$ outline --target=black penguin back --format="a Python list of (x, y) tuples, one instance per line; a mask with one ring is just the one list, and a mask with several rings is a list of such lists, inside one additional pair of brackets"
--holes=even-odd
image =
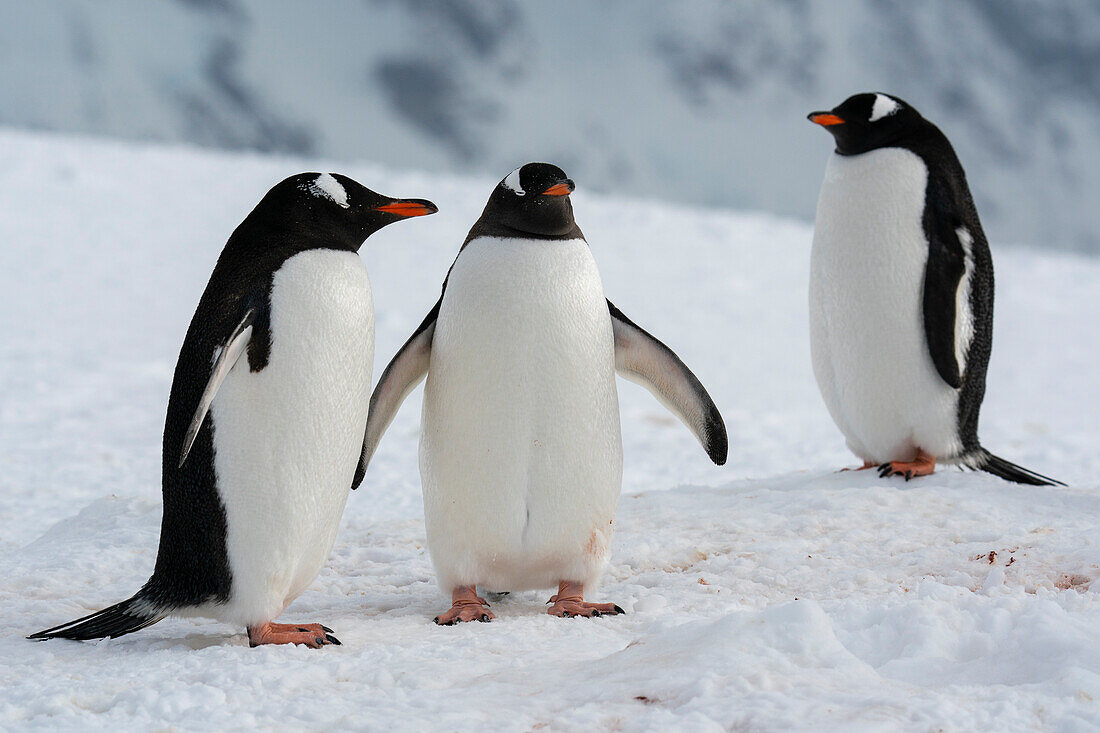
[(186, 432), (209, 379), (215, 354), (249, 308), (255, 307), (257, 315), (246, 356), (251, 371), (261, 371), (270, 357), (270, 293), (274, 272), (269, 261), (240, 262), (226, 248), (213, 273), (193, 317), (177, 361), (165, 421), (162, 446), (162, 492), (164, 504), (159, 548), (155, 570), (145, 588), (151, 596), (166, 606), (187, 606), (228, 601), (232, 580), (228, 557), (226, 513), (219, 492), (215, 467), (215, 445), (216, 419), (208, 413), (183, 464), (178, 464)]
[[(984, 398), (987, 371), (992, 347), (994, 296), (994, 277), (991, 251), (973, 200), (962, 165), (948, 139), (933, 123), (922, 119), (919, 131), (901, 145), (920, 157), (928, 170), (922, 226), (930, 248), (929, 268), (943, 262), (957, 271), (957, 277), (965, 277), (965, 262), (967, 255), (959, 243), (957, 231), (963, 227), (970, 236), (969, 306), (973, 321), (973, 333), (964, 358), (965, 365), (958, 377), (959, 397), (957, 415), (958, 436), (965, 455), (980, 449), (977, 431), (981, 404)], [(926, 332), (929, 340), (938, 339), (944, 341), (941, 348), (932, 348), (934, 354), (951, 353), (954, 349), (956, 322), (928, 322), (936, 317), (925, 304)], [(934, 247), (943, 247), (950, 251), (934, 252)]]

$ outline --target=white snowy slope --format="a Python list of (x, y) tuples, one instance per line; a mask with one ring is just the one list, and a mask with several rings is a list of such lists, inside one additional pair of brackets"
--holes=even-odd
[(289, 0), (0, 0), (0, 124), (54, 130), (379, 161), (404, 167), (494, 174), (532, 159), (555, 160), (595, 190), (813, 217), (819, 176), (832, 141), (804, 117), (860, 91), (887, 91), (906, 99), (946, 131), (971, 176), (982, 180), (973, 190), (989, 234), (1042, 247), (1100, 251), (1100, 165), (1100, 5), (1086, 0), (933, 0), (915, 3), (849, 0), (823, 2), (756, 0), (558, 0), (552, 3), (517, 0), (326, 0), (323, 4)]
[(280, 647), (249, 649), (242, 630), (204, 620), (168, 620), (128, 637), (98, 643), (28, 642), (22, 637), (131, 595), (152, 571), (158, 538), (160, 434), (177, 349), (215, 259), (230, 232), (272, 183), (299, 170), (339, 170), (386, 194), (430, 198), (440, 214), (384, 229), (363, 250), (377, 297), (377, 374), (435, 301), (443, 275), (496, 179), (431, 176), (364, 165), (129, 145), (0, 130), (0, 619), (0, 730), (53, 730), (317, 728), (439, 730), (996, 730), (1088, 731), (1100, 728), (1100, 437), (1096, 316), (1100, 309), (1100, 261), (993, 245), (998, 277), (995, 344), (980, 435), (995, 453), (1070, 483), (1068, 488), (1032, 488), (949, 469), (912, 483), (835, 469), (854, 464), (816, 393), (808, 353), (806, 292), (810, 227), (766, 216), (591, 195), (580, 176), (573, 204), (603, 275), (606, 292), (626, 314), (673, 347), (709, 389), (730, 427), (730, 464), (713, 468), (690, 433), (640, 388), (620, 381), (627, 472), (610, 567), (595, 599), (620, 603), (625, 617), (562, 620), (543, 613), (550, 591), (513, 594), (493, 604), (497, 621), (442, 629), (430, 621), (448, 602), (436, 588), (425, 547), (416, 456), (420, 390), (413, 394), (382, 442), (362, 488), (351, 496), (333, 555), (315, 584), (282, 617), (333, 626), (345, 645), (317, 650)]

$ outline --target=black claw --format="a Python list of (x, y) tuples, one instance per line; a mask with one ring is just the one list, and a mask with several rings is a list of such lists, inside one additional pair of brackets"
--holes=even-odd
[(307, 632), (310, 630), (309, 629), (301, 627), (298, 627), (297, 630), (299, 632)]
[(602, 615), (598, 609), (593, 609), (592, 612), (592, 617), (598, 617)]
[(342, 645), (342, 642), (334, 636), (330, 634), (326, 634), (325, 639), (331, 644), (338, 645)]
[(913, 473), (910, 469), (909, 471), (906, 471), (905, 475), (905, 479), (907, 482), (911, 480)]
[(326, 632), (331, 633), (329, 634), (333, 633), (333, 629), (330, 628), (324, 625), (320, 625), (322, 629)]
[(625, 614), (625, 612), (620, 606), (616, 605), (614, 607), (615, 614), (617, 615), (621, 614)]
[(325, 643), (323, 638), (321, 637), (315, 637), (315, 641), (318, 645), (322, 645)]
[(483, 613), (480, 617), (479, 620), (481, 622), (488, 622), (490, 621), (490, 617), (486, 614)]
[(571, 618), (572, 614), (567, 611), (563, 611), (562, 617), (565, 618)]

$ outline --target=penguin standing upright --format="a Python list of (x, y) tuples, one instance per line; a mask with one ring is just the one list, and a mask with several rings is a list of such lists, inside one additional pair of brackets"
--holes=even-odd
[(586, 602), (582, 594), (597, 580), (607, 560), (621, 486), (623, 458), (615, 371), (646, 386), (694, 432), (715, 464), (725, 463), (728, 442), (722, 418), (703, 386), (672, 351), (628, 319), (605, 298), (594, 258), (574, 218), (569, 196), (575, 186), (560, 168), (546, 163), (530, 163), (512, 172), (496, 186), (479, 220), (474, 224), (449, 272), (439, 301), (384, 371), (372, 395), (361, 469), (365, 467), (404, 398), (427, 375), (423, 407), (420, 455), (428, 545), (441, 588), (452, 595), (452, 608), (434, 619), (441, 624), (494, 618), (476, 587), (498, 591), (558, 587), (548, 613), (559, 616), (593, 616), (623, 612), (616, 604)]
[(878, 467), (882, 476), (903, 475), (906, 479), (933, 473), (936, 462), (955, 463), (1023, 484), (1047, 485), (1059, 482), (994, 456), (979, 444), (977, 429), (991, 347), (994, 287), (991, 255), (960, 162), (945, 135), (903, 100), (880, 92), (853, 95), (832, 111), (810, 113), (809, 119), (832, 133), (837, 146), (829, 161), (819, 199), (811, 257), (810, 300), (811, 344), (815, 378), (831, 415), (865, 468)]
[(227, 241), (195, 312), (177, 362), (165, 423), (162, 460), (163, 512), (159, 551), (153, 575), (134, 597), (87, 617), (31, 635), (30, 639), (116, 637), (148, 626), (169, 615), (210, 617), (246, 627), (251, 645), (292, 643), (316, 647), (339, 641), (321, 624), (276, 624), (272, 621), (314, 580), (331, 550), (349, 490), (358, 482), (357, 464), (367, 419), (374, 346), (374, 319), (370, 280), (357, 250), (369, 235), (392, 222), (437, 211), (428, 200), (387, 198), (340, 174), (302, 173), (273, 187)]

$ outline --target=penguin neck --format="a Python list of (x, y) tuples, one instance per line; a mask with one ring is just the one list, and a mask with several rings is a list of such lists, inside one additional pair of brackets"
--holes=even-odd
[(328, 249), (357, 252), (370, 234), (366, 227), (355, 229), (342, 222), (338, 223), (321, 218), (306, 216), (257, 221), (247, 220), (240, 225), (227, 242), (226, 249), (242, 256), (251, 256), (263, 259), (271, 257), (284, 260), (299, 252), (312, 249)]
[(563, 241), (579, 239), (584, 240), (584, 235), (574, 220), (572, 228), (563, 234), (543, 234), (528, 232), (508, 226), (494, 217), (487, 217), (483, 214), (471, 229), (462, 245), (462, 249), (470, 242), (481, 237), (520, 239), (547, 240), (559, 240)]
[(939, 128), (928, 120), (921, 118), (916, 126), (884, 139), (869, 148), (856, 147), (844, 149), (838, 142), (834, 151), (838, 156), (853, 157), (877, 150), (889, 148), (899, 148), (908, 150), (926, 159), (932, 155), (938, 157), (946, 153), (946, 157), (955, 158), (955, 153), (949, 141)]

